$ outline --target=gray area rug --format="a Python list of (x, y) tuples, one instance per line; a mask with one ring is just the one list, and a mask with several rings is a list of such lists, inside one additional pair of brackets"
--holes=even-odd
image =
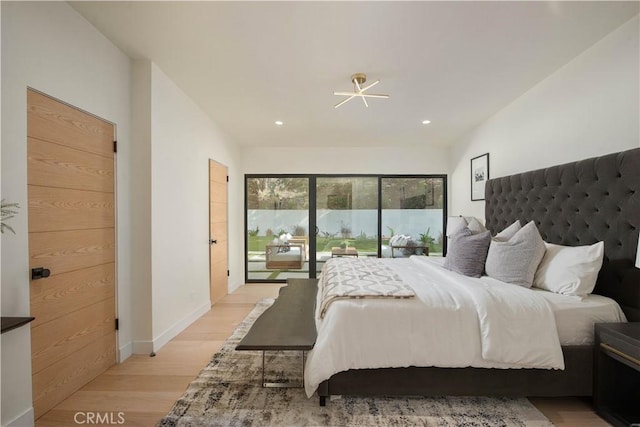
[[(260, 387), (262, 352), (245, 351), (241, 352), (233, 350), (259, 315), (272, 304), (273, 300), (261, 300), (192, 383), (167, 415), (158, 423), (158, 427), (243, 426), (550, 426), (554, 425), (525, 398), (455, 397), (425, 398), (421, 397), (393, 398), (348, 397), (331, 399), (325, 407), (319, 407), (317, 395), (308, 400), (303, 389), (278, 389)], [(301, 375), (301, 361), (299, 352), (267, 352), (265, 377), (267, 381), (282, 382), (299, 379)]]

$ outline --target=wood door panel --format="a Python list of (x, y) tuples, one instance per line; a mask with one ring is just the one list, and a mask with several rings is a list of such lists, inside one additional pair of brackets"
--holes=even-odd
[(113, 228), (105, 229), (64, 231), (37, 233), (30, 233), (29, 237), (30, 253), (30, 268), (41, 267), (50, 268), (52, 276), (93, 266), (115, 262), (115, 237)]
[(211, 182), (210, 187), (211, 195), (210, 202), (227, 204), (227, 193), (226, 195), (227, 183), (225, 182), (221, 183), (215, 182)]
[(228, 217), (228, 207), (227, 203), (228, 183), (227, 181), (228, 171), (227, 167), (210, 159), (209, 162), (209, 227), (210, 238), (216, 240), (218, 244), (210, 245), (210, 296), (212, 304), (216, 302), (228, 293), (228, 227), (227, 223)]
[(209, 161), (214, 163), (214, 166), (210, 170), (210, 174), (209, 178), (210, 182), (225, 183), (227, 182), (227, 178), (228, 174), (226, 166), (214, 161)]
[[(221, 260), (228, 261), (228, 248), (225, 240), (221, 240), (216, 244), (211, 246), (211, 261), (214, 262)], [(227, 267), (224, 268), (226, 273)]]
[(216, 223), (226, 223), (228, 215), (227, 212), (227, 203), (221, 203), (211, 202), (210, 205), (210, 213), (211, 211), (210, 222), (211, 224)]
[(29, 201), (29, 232), (36, 232), (106, 228), (111, 228), (115, 226), (115, 209), (114, 194), (100, 192), (28, 185)]
[(100, 191), (114, 193), (114, 159), (87, 152), (32, 138), (28, 138), (28, 182), (32, 185), (36, 185), (83, 190)]
[(59, 274), (55, 274), (45, 279), (31, 281), (30, 287), (31, 291), (31, 315), (36, 318), (31, 324), (34, 328), (42, 324), (65, 315), (82, 306), (91, 305), (103, 300), (115, 297), (115, 263), (109, 263), (80, 270)]
[(30, 311), (37, 318), (31, 325), (31, 346), (33, 405), (36, 419), (116, 362), (115, 299), (115, 167), (113, 149), (114, 125), (85, 112), (29, 89), (27, 93), (27, 177), (30, 268), (42, 267), (50, 269), (51, 277), (30, 281)]
[[(224, 260), (226, 261), (228, 257), (228, 253), (227, 246), (225, 241), (219, 241), (218, 243), (212, 246), (211, 251), (211, 259), (213, 263), (220, 260)], [(227, 269), (225, 266), (225, 272)]]
[(211, 259), (213, 264), (220, 265), (217, 263), (224, 263), (224, 267), (223, 270), (226, 276), (227, 267), (228, 263), (228, 254), (226, 248), (227, 247), (219, 246), (216, 248), (212, 248), (212, 252)]
[(115, 301), (113, 297), (92, 305), (87, 306), (51, 321), (32, 328), (31, 332), (32, 338), (32, 373), (35, 374), (86, 346), (90, 345), (106, 335), (111, 335), (115, 342), (115, 317), (114, 313)]
[[(226, 259), (221, 259), (212, 262), (211, 269), (211, 278), (212, 283), (227, 283), (227, 277), (226, 270), (228, 265)], [(218, 301), (226, 295), (228, 290), (224, 287), (220, 286), (214, 286), (211, 290), (211, 300), (213, 304)]]
[[(34, 138), (101, 155), (113, 159), (113, 125), (70, 106), (61, 103), (49, 97), (33, 91), (28, 91), (28, 136)], [(105, 141), (112, 141), (106, 145)]]
[(38, 418), (68, 396), (96, 377), (114, 363), (116, 352), (115, 338), (105, 340), (99, 340), (90, 345), (84, 347), (66, 358), (51, 365), (32, 377), (33, 385), (33, 397), (35, 417)]
[(212, 237), (218, 241), (217, 247), (221, 247), (222, 242), (227, 243), (227, 222), (219, 222), (217, 223), (211, 223), (210, 225), (211, 233)]

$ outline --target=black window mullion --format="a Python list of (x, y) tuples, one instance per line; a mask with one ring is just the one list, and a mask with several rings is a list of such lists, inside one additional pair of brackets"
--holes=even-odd
[(316, 176), (310, 176), (309, 179), (309, 243), (309, 278), (317, 278), (317, 255), (316, 251), (317, 247), (317, 197)]
[(380, 258), (382, 257), (382, 198), (382, 181), (383, 177), (379, 175), (378, 180), (378, 208), (377, 217), (378, 225), (377, 223), (378, 233), (377, 257)]

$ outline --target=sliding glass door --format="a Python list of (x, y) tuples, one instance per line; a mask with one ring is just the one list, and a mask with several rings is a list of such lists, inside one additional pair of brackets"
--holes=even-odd
[(316, 250), (317, 270), (321, 271), (322, 266), (327, 259), (337, 256), (377, 256), (378, 236), (378, 176), (341, 176), (339, 177), (317, 177), (316, 186)]
[(290, 278), (309, 278), (309, 177), (282, 176), (246, 177), (245, 183), (246, 205), (246, 267), (248, 281), (281, 281)]
[[(431, 256), (442, 256), (443, 250), (444, 235), (443, 231), (446, 201), (445, 196), (445, 177), (417, 177), (382, 177), (381, 182), (381, 213), (383, 237), (381, 241), (381, 251), (382, 257), (404, 257), (415, 254), (427, 253)], [(392, 245), (388, 244), (393, 235), (404, 237)]]
[[(443, 255), (443, 232), (446, 215), (446, 175), (419, 175), (414, 176), (380, 175), (245, 175), (245, 260), (246, 282), (284, 281), (289, 278), (313, 278), (319, 275), (325, 262), (332, 257), (404, 257), (416, 254)], [(398, 243), (394, 240), (389, 244), (393, 235), (405, 237)]]

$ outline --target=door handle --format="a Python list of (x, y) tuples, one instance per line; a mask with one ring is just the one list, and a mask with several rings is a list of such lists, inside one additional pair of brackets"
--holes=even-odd
[(210, 239), (209, 243), (211, 244), (209, 245), (217, 244), (217, 240), (212, 239)]
[(31, 278), (32, 280), (36, 280), (49, 277), (51, 273), (50, 270), (42, 267), (38, 267), (36, 268), (32, 268), (31, 271)]

